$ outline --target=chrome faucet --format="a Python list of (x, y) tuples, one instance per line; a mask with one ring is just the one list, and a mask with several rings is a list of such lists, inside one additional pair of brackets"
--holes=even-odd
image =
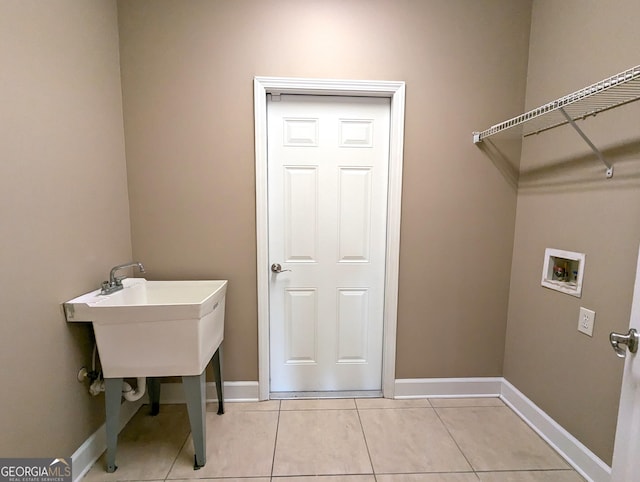
[(110, 274), (109, 281), (104, 281), (101, 286), (101, 294), (105, 295), (123, 289), (122, 280), (126, 278), (126, 276), (121, 276), (117, 277), (116, 272), (120, 270), (132, 267), (137, 267), (141, 273), (145, 273), (145, 270), (143, 264), (139, 262), (132, 262), (116, 266), (111, 269)]

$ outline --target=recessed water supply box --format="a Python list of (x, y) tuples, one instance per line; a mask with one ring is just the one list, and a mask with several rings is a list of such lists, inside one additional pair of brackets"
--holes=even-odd
[(541, 286), (551, 289), (580, 298), (581, 296), (586, 254), (550, 248), (545, 249)]

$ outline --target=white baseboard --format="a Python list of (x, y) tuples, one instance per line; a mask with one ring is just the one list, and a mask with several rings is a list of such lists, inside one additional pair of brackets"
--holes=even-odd
[[(99, 428), (72, 454), (72, 480), (75, 482), (79, 481), (91, 468), (106, 449), (106, 423)], [(135, 402), (125, 402), (121, 405), (119, 427), (119, 433), (143, 404), (143, 400), (139, 400)]]
[(427, 397), (432, 398), (463, 397), (498, 397), (501, 392), (503, 377), (487, 377), (485, 378), (437, 378), (415, 379), (396, 379), (395, 384), (395, 398), (400, 399), (423, 398)]
[(535, 431), (561, 455), (573, 468), (589, 481), (596, 482), (609, 482), (611, 478), (611, 468), (523, 394), (505, 379), (502, 385), (501, 399), (512, 409)]

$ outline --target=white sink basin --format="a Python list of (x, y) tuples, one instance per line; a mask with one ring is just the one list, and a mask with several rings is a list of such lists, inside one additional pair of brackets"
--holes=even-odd
[(200, 375), (223, 340), (225, 300), (227, 280), (181, 281), (149, 281), (141, 278), (123, 280), (124, 289), (108, 295), (101, 295), (99, 289), (64, 303), (67, 322), (92, 322), (94, 329), (104, 378)]

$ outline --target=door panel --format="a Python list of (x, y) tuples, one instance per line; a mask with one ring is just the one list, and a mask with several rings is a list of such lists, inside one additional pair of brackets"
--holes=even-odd
[[(626, 349), (626, 355), (616, 434), (612, 467), (612, 482), (625, 482), (635, 480), (640, 480), (640, 460), (637, 456), (640, 452), (640, 352), (632, 353)], [(640, 331), (640, 254), (639, 252), (629, 328)]]
[(373, 147), (373, 120), (344, 119), (340, 119), (340, 147)]
[(286, 350), (285, 359), (287, 364), (303, 364), (316, 363), (317, 353), (317, 294), (315, 289), (286, 289), (285, 294), (285, 320)]
[(338, 208), (339, 224), (338, 244), (339, 248), (339, 262), (369, 262), (371, 205), (371, 168), (340, 168), (339, 204)]
[(367, 335), (369, 327), (368, 307), (369, 305), (368, 290), (364, 289), (338, 289), (338, 336), (336, 341), (338, 354), (337, 363), (367, 363)]
[(270, 391), (380, 390), (381, 383), (389, 142), (390, 99), (319, 96), (281, 95), (279, 101), (267, 101), (268, 122), (269, 263), (282, 264), (282, 272), (272, 272), (270, 278)]
[(302, 146), (313, 147), (317, 146), (318, 123), (318, 119), (307, 119), (301, 118), (297, 119), (293, 118), (284, 118), (284, 138), (283, 145), (290, 147), (298, 147)]
[(285, 191), (283, 219), (284, 223), (285, 251), (284, 258), (285, 262), (314, 262), (316, 258), (316, 253), (318, 242), (317, 169), (314, 167), (300, 167), (286, 166), (284, 170)]

